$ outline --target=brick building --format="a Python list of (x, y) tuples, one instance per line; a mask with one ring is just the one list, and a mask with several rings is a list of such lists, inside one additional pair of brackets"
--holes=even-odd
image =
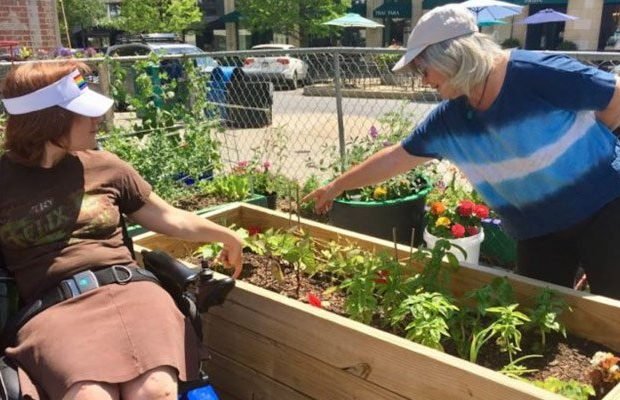
[[(35, 50), (43, 49), (46, 50), (53, 50), (61, 45), (59, 29), (57, 17), (56, 0), (1, 0), (0, 13), (0, 41), (18, 41), (19, 47), (26, 46)], [(0, 49), (1, 52), (7, 49)]]

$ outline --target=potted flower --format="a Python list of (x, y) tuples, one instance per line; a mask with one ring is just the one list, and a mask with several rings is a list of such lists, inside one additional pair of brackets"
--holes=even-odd
[[(456, 207), (460, 199), (469, 199), (476, 203), (483, 203), (482, 199), (462, 172), (453, 164), (446, 160), (434, 160), (426, 164), (425, 174), (429, 176), (433, 184), (433, 188), (427, 196), (427, 206), (439, 200), (447, 207)], [(491, 209), (488, 217), (481, 220), (484, 231), (484, 239), (480, 248), (480, 257), (488, 264), (500, 266), (511, 270), (516, 263), (516, 241), (507, 235), (502, 226), (501, 218)]]
[(464, 199), (459, 201), (455, 207), (447, 207), (442, 201), (437, 201), (432, 203), (429, 210), (426, 215), (427, 225), (424, 234), (424, 239), (429, 248), (433, 248), (438, 240), (442, 239), (446, 239), (455, 246), (449, 250), (460, 260), (477, 264), (480, 251), (480, 245), (484, 239), (484, 231), (482, 227), (482, 220), (488, 218), (489, 214), (489, 208), (483, 204), (478, 204), (468, 199)]
[(240, 161), (233, 169), (233, 174), (243, 176), (249, 183), (249, 189), (251, 193), (265, 197), (267, 207), (271, 209), (276, 209), (278, 190), (284, 183), (285, 178), (280, 174), (271, 171), (271, 162), (265, 161), (260, 164), (254, 161)]
[[(419, 168), (404, 174), (399, 175), (379, 184), (344, 193), (335, 200), (329, 214), (329, 222), (333, 225), (388, 240), (393, 240), (396, 235), (396, 241), (405, 244), (411, 244), (412, 231), (415, 231), (414, 245), (421, 245), (424, 216), (425, 197), (431, 188), (430, 180), (423, 175), (423, 169)], [(411, 120), (400, 110), (380, 117), (381, 127), (371, 126), (367, 135), (356, 137), (347, 144), (344, 158), (333, 157), (330, 167), (336, 176), (342, 171), (361, 162), (378, 151), (403, 139), (411, 130)], [(338, 149), (332, 148), (333, 155)]]

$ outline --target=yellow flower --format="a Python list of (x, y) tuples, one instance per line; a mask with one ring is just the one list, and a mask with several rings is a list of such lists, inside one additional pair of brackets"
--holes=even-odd
[(449, 227), (451, 223), (451, 220), (447, 217), (440, 217), (436, 220), (435, 225), (437, 227), (442, 226)]
[(374, 191), (373, 194), (373, 198), (377, 200), (381, 200), (386, 198), (388, 192), (386, 188), (382, 186), (377, 186)]

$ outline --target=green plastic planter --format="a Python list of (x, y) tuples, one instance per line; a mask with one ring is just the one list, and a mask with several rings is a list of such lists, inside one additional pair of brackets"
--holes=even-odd
[(485, 232), (485, 238), (481, 245), (481, 256), (488, 262), (492, 264), (511, 269), (515, 267), (517, 256), (517, 246), (516, 241), (506, 234), (502, 229), (500, 224), (492, 222), (483, 222), (482, 225)]
[(417, 193), (404, 198), (382, 201), (360, 201), (339, 199), (334, 201), (332, 208), (329, 213), (329, 221), (332, 225), (376, 237), (393, 241), (393, 228), (396, 228), (396, 241), (406, 245), (411, 245), (411, 231), (415, 228), (414, 245), (419, 246), (422, 242), (426, 196), (431, 188), (431, 184)]

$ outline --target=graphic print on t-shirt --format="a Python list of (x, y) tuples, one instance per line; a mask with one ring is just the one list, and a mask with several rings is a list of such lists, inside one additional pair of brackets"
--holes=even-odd
[(118, 224), (118, 211), (110, 199), (104, 194), (84, 194), (81, 190), (67, 194), (62, 198), (39, 198), (33, 203), (16, 205), (4, 215), (4, 222), (0, 228), (0, 239), (4, 246), (20, 249), (60, 242), (74, 243), (86, 239), (100, 237), (114, 232)]

